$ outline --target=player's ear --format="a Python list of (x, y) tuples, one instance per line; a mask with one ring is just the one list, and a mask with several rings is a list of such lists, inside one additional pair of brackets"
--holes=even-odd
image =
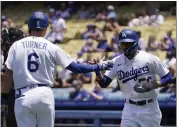
[(43, 31), (43, 36), (45, 36), (47, 29), (46, 27), (44, 30), (43, 28), (43, 30), (42, 33)]

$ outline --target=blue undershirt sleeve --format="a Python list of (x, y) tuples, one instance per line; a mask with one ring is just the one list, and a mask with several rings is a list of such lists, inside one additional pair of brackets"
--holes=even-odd
[(84, 73), (93, 72), (100, 71), (100, 68), (98, 64), (92, 64), (94, 65), (89, 64), (85, 64), (72, 62), (68, 67), (65, 68), (73, 72), (74, 73), (78, 74), (79, 73)]
[(162, 85), (163, 86), (164, 86), (169, 83), (172, 79), (172, 74), (170, 73), (166, 74), (165, 76), (161, 77), (160, 81)]
[[(109, 86), (109, 85), (112, 81), (112, 79), (105, 75), (104, 74), (101, 80), (97, 80), (97, 81), (101, 88), (105, 88)], [(96, 73), (97, 76), (101, 74), (97, 73)]]

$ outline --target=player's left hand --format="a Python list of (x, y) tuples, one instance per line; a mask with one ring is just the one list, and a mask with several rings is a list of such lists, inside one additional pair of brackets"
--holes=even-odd
[(155, 81), (151, 81), (153, 82), (149, 82), (137, 84), (134, 86), (134, 90), (139, 93), (149, 92), (150, 91), (154, 89), (158, 88), (158, 83)]

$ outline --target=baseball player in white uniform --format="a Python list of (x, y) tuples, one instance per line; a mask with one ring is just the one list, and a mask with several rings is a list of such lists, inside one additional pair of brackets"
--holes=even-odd
[(57, 64), (58, 65), (71, 71), (75, 73), (86, 73), (94, 71), (106, 70), (112, 67), (112, 64), (108, 64), (102, 63), (92, 65), (86, 64), (78, 64), (73, 61), (70, 56), (63, 51), (60, 47), (55, 45), (47, 40), (43, 38), (46, 32), (48, 25), (48, 19), (47, 15), (42, 12), (34, 12), (30, 17), (28, 25), (29, 31), (30, 36), (22, 39), (13, 43), (14, 44), (10, 47), (7, 59), (5, 63), (7, 68), (5, 74), (6, 77), (4, 85), (9, 83), (7, 82), (13, 79), (14, 83), (14, 87), (16, 91), (15, 110), (15, 114), (18, 126), (19, 127), (54, 127), (55, 112), (54, 107), (54, 98), (53, 93), (50, 87), (54, 86), (53, 85), (54, 79), (54, 75)]
[(61, 12), (56, 12), (56, 20), (54, 20), (54, 23), (53, 21), (51, 28), (52, 26), (52, 29), (47, 37), (46, 36), (47, 40), (48, 40), (54, 43), (54, 44), (59, 43), (63, 41), (64, 33), (66, 30), (66, 24), (64, 19), (59, 16), (61, 16)]
[[(139, 39), (136, 32), (130, 29), (126, 29), (121, 31), (119, 35), (118, 40), (119, 45), (123, 52), (123, 53), (112, 60), (114, 64), (112, 69), (104, 74), (104, 77), (100, 72), (96, 72), (97, 77), (97, 81), (102, 88), (106, 87), (110, 84), (113, 79), (117, 78), (117, 80), (120, 85), (123, 95), (125, 98), (125, 103), (122, 115), (121, 127), (160, 127), (160, 124), (162, 116), (158, 103), (157, 98), (156, 88), (165, 86), (169, 82), (172, 80), (172, 76), (169, 72), (169, 70), (165, 68), (159, 58), (153, 55), (143, 51), (138, 51), (138, 41)], [(157, 81), (156, 76), (157, 74), (160, 78), (160, 82)]]

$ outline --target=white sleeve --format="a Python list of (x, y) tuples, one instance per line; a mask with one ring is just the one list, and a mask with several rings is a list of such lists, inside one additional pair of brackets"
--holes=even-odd
[(14, 45), (12, 45), (9, 50), (7, 60), (6, 59), (5, 65), (6, 65), (8, 69), (13, 70), (14, 60), (15, 56), (15, 52)]
[(62, 28), (66, 29), (66, 25), (65, 20), (63, 20), (62, 27)]
[(119, 56), (112, 59), (112, 60), (114, 63), (114, 65), (112, 69), (108, 71), (106, 71), (104, 75), (105, 75), (112, 79), (112, 81), (115, 77), (116, 79), (117, 73), (117, 71), (115, 70), (117, 70), (115, 65), (117, 64), (115, 64), (116, 60)]
[(104, 75), (105, 75), (112, 79), (112, 80), (115, 79), (117, 75), (115, 67), (114, 66), (111, 70), (107, 71), (106, 71)]
[(155, 75), (156, 73), (159, 77), (163, 77), (164, 76), (168, 73), (169, 73), (169, 70), (164, 66), (162, 62), (157, 56), (151, 55), (151, 57), (153, 68), (152, 69)]
[(69, 64), (73, 62), (73, 59), (67, 54), (59, 47), (57, 46), (56, 50), (55, 51), (55, 60), (57, 64), (58, 66), (59, 64), (62, 68), (66, 68)]

